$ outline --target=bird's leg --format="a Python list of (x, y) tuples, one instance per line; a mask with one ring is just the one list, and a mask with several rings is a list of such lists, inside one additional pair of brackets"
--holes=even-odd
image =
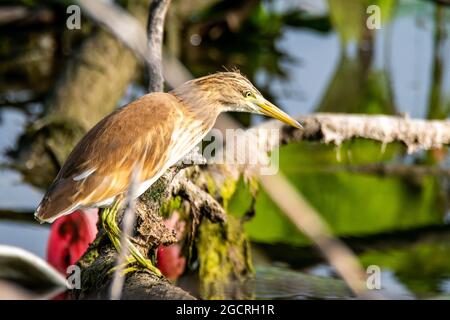
[(119, 269), (122, 269), (121, 273), (123, 274), (121, 275), (126, 275), (126, 274), (134, 271), (138, 271), (140, 268), (137, 266), (131, 266), (136, 263), (136, 259), (132, 257), (128, 257), (125, 263), (119, 264), (112, 268), (108, 271), (108, 274), (112, 274)]
[[(102, 224), (105, 231), (116, 250), (120, 253), (121, 247), (121, 232), (116, 222), (117, 213), (120, 207), (121, 200), (117, 199), (110, 208), (106, 208), (102, 211), (101, 218)], [(120, 265), (109, 271), (113, 271), (120, 267), (124, 267), (124, 272), (126, 273), (137, 270), (140, 268), (134, 267), (126, 267), (130, 265), (137, 262), (140, 266), (144, 268), (149, 270), (155, 274), (161, 277), (161, 272), (152, 264), (151, 260), (145, 258), (141, 253), (135, 246), (128, 237), (125, 240), (125, 244), (128, 248), (128, 249), (132, 257), (128, 257), (124, 266)]]
[(120, 250), (120, 230), (117, 225), (115, 221), (116, 214), (118, 210), (119, 205), (119, 201), (115, 201), (112, 207), (102, 209), (101, 218), (102, 225), (108, 237), (116, 249), (116, 250)]

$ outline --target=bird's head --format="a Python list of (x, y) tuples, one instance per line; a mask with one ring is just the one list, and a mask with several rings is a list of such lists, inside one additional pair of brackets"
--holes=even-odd
[(302, 128), (301, 124), (266, 99), (262, 95), (247, 78), (238, 72), (219, 72), (214, 74), (199, 78), (188, 82), (174, 91), (175, 95), (182, 97), (183, 100), (190, 100), (194, 104), (208, 105), (213, 106), (220, 112), (228, 111), (243, 112), (247, 112), (265, 115), (279, 120), (296, 128)]

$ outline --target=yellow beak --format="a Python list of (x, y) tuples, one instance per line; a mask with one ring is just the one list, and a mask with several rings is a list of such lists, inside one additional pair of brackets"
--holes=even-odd
[(261, 112), (265, 115), (266, 115), (275, 119), (277, 119), (287, 124), (299, 129), (303, 129), (303, 126), (297, 121), (281, 110), (273, 104), (266, 100), (263, 102), (256, 102), (257, 105), (261, 108)]

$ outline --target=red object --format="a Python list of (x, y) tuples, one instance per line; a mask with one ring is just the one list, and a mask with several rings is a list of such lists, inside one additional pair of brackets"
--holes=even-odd
[[(98, 209), (86, 209), (82, 210), (78, 210), (68, 215), (63, 216), (59, 218), (52, 224), (47, 249), (47, 261), (60, 272), (65, 275), (68, 267), (76, 263), (81, 257), (87, 249), (90, 243), (95, 239), (97, 232)], [(160, 246), (157, 253), (158, 261), (157, 265), (160, 270), (168, 279), (175, 280), (184, 272), (186, 262), (186, 258), (182, 256), (180, 244), (174, 244), (169, 246)], [(176, 230), (178, 235), (182, 237), (184, 226), (179, 220), (178, 214), (174, 213), (171, 218), (164, 221), (167, 226)]]
[(157, 253), (158, 261), (157, 265), (163, 275), (167, 278), (174, 281), (183, 273), (185, 268), (186, 262), (186, 258), (181, 255), (181, 248), (179, 244), (174, 244), (169, 246), (160, 246)]
[(98, 219), (98, 209), (85, 209), (78, 210), (68, 215), (63, 216), (59, 218), (52, 224), (47, 249), (47, 261), (60, 272), (65, 275), (68, 267), (75, 264), (85, 252), (91, 242), (95, 239), (97, 232), (96, 224)]
[[(177, 243), (169, 246), (159, 246), (157, 253), (157, 266), (163, 275), (169, 279), (174, 281), (184, 272), (186, 264), (186, 258), (182, 256), (181, 245)], [(166, 226), (176, 231), (178, 240), (182, 237), (184, 228), (184, 224), (179, 221), (179, 216), (177, 212), (174, 212), (170, 218), (164, 221)]]

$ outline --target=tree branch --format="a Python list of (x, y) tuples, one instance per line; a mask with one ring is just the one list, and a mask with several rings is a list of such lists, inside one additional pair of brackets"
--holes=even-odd
[(281, 144), (296, 142), (304, 140), (313, 141), (321, 141), (325, 143), (333, 143), (338, 146), (345, 141), (357, 138), (369, 139), (380, 142), (384, 145), (394, 142), (402, 142), (407, 148), (408, 153), (412, 153), (421, 150), (428, 150), (440, 148), (450, 144), (450, 121), (446, 120), (434, 120), (412, 119), (407, 117), (375, 115), (332, 114), (324, 113), (317, 113), (297, 118), (304, 123), (304, 130), (298, 130), (290, 127), (278, 121), (272, 120), (268, 121), (257, 127), (253, 130), (270, 129), (281, 129), (282, 133), (278, 141), (269, 141), (265, 151), (269, 151)]
[(147, 69), (149, 80), (149, 92), (159, 92), (163, 91), (164, 84), (164, 80), (162, 72), (162, 47), (164, 28), (164, 24), (166, 13), (170, 4), (171, 0), (152, 0), (150, 5), (147, 29), (148, 45), (149, 50), (148, 51), (149, 57), (147, 60)]

